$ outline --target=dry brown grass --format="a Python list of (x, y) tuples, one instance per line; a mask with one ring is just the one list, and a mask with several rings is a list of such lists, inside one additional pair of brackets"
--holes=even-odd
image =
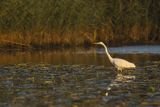
[(59, 33), (44, 31), (36, 31), (34, 32), (19, 32), (1, 33), (0, 36), (0, 45), (1, 47), (10, 48), (21, 48), (26, 47), (43, 48), (52, 48), (58, 46), (68, 47), (73, 46), (81, 46), (86, 44), (90, 44), (94, 42), (93, 35), (93, 33), (87, 32), (84, 33), (80, 31), (76, 31), (68, 32), (62, 33), (64, 34)]
[(132, 42), (130, 43), (134, 42), (149, 43), (150, 41), (149, 37), (152, 31), (151, 27), (149, 24), (144, 26), (143, 27), (137, 24), (131, 27), (131, 29), (127, 28), (123, 28), (113, 29), (109, 24), (105, 26), (98, 29), (82, 30), (74, 30), (66, 31), (62, 33), (61, 30), (53, 31), (55, 30), (49, 31), (45, 30), (41, 31), (37, 31), (19, 32), (1, 33), (0, 36), (0, 47), (3, 48), (49, 48), (54, 48), (58, 46), (66, 47), (83, 46), (88, 46), (94, 42), (98, 41), (102, 41), (106, 43), (108, 43), (108, 42), (112, 45), (119, 44), (117, 45), (122, 44)]

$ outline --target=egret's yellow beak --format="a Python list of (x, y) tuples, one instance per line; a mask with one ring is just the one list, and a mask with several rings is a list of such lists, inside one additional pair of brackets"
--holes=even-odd
[(96, 43), (92, 43), (96, 45), (99, 44), (98, 42)]

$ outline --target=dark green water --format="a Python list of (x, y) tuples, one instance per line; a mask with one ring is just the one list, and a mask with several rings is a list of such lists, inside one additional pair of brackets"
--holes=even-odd
[(118, 73), (114, 67), (110, 64), (105, 54), (102, 49), (80, 49), (62, 50), (50, 51), (28, 52), (10, 52), (0, 53), (0, 107), (56, 107), (54, 106), (63, 107), (129, 107), (138, 107), (140, 106), (145, 107), (160, 106), (160, 55), (159, 51), (160, 47), (156, 46), (150, 47), (144, 46), (143, 48), (135, 47), (131, 47), (109, 48), (112, 56), (115, 57), (123, 58), (136, 64), (137, 68), (130, 70), (125, 70), (121, 73)]

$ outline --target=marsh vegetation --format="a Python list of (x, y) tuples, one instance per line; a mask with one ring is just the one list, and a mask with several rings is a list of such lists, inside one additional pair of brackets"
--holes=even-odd
[[(97, 41), (101, 41), (107, 44), (108, 47), (113, 46), (147, 44), (160, 44), (160, 0), (76, 0), (0, 0), (0, 107), (40, 107), (47, 106), (51, 107), (56, 106), (63, 107), (95, 107), (118, 106), (122, 107), (149, 106), (160, 106), (160, 45), (133, 46), (117, 47), (109, 48), (109, 51), (113, 57), (123, 58), (136, 64), (136, 69), (126, 70), (121, 73), (116, 72), (116, 69), (111, 65), (106, 56), (103, 49), (96, 47), (92, 48), (91, 44)], [(67, 47), (75, 47), (73, 48), (65, 48)]]
[(88, 1), (76, 0), (49, 0), (45, 1), (39, 0), (1, 0), (0, 3), (0, 47), (11, 48), (32, 48), (30, 47), (39, 48), (52, 48), (56, 46), (70, 47), (71, 46), (87, 46), (92, 43), (96, 41), (102, 41), (112, 44), (110, 45), (132, 44), (137, 43), (141, 44), (148, 43), (153, 43), (151, 44), (159, 43), (160, 39), (160, 31), (159, 27), (160, 23), (159, 17), (160, 9), (160, 2), (155, 0), (145, 0), (147, 1), (139, 0), (128, 0), (130, 1), (122, 0), (98, 0), (100, 1), (92, 0)]

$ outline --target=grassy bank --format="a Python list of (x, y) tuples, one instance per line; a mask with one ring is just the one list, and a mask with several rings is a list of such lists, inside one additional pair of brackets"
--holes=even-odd
[(145, 0), (147, 1), (139, 0), (132, 0), (128, 1), (124, 0), (98, 0), (100, 1), (93, 0), (89, 1), (77, 0), (49, 0), (45, 1), (39, 0), (2, 0), (0, 3), (0, 47), (3, 48), (52, 48), (56, 46), (62, 46), (66, 47), (75, 46), (87, 46), (94, 42), (99, 41), (103, 41), (108, 43), (111, 45), (119, 45), (135, 43), (160, 43), (160, 13), (160, 2), (157, 0)]

